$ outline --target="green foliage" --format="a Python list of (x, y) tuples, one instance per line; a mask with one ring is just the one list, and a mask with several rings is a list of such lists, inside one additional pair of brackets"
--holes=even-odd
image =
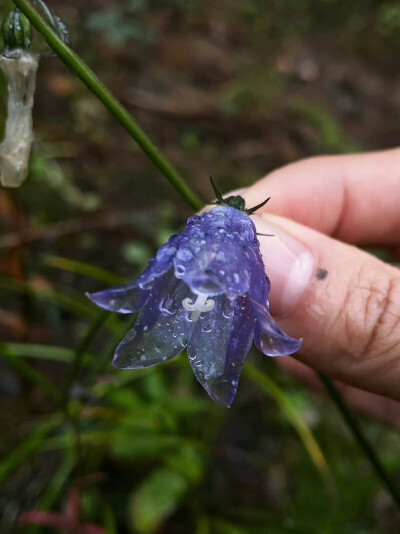
[(148, 534), (156, 532), (164, 521), (175, 511), (188, 489), (188, 483), (184, 476), (170, 469), (160, 469), (149, 476), (135, 492), (132, 498), (130, 509), (131, 519), (134, 529), (141, 534)]
[(174, 0), (167, 2), (164, 0), (126, 0), (119, 7), (107, 8), (91, 13), (87, 20), (87, 26), (89, 30), (100, 33), (104, 36), (110, 45), (120, 45), (128, 41), (134, 41), (140, 45), (148, 45), (154, 42), (156, 38), (156, 33), (150, 22), (146, 20), (146, 16), (147, 12), (159, 8), (172, 7), (182, 11), (185, 11), (192, 8), (197, 0)]
[(396, 2), (383, 2), (378, 12), (377, 17), (377, 27), (378, 31), (382, 37), (386, 38), (390, 38), (397, 37), (400, 29), (400, 5)]
[(358, 148), (357, 144), (347, 138), (342, 129), (340, 124), (328, 110), (321, 106), (300, 100), (294, 100), (291, 107), (295, 113), (307, 121), (317, 129), (317, 140), (314, 149), (315, 153), (348, 153), (356, 151)]

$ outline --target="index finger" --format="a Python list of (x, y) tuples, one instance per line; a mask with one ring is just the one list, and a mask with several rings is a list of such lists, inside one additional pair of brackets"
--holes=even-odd
[(372, 243), (395, 244), (400, 242), (400, 148), (386, 151), (357, 155), (331, 156), (317, 157), (294, 163), (277, 170), (242, 192), (248, 207), (258, 204), (263, 198), (271, 196), (270, 203), (259, 212), (272, 213), (289, 218), (324, 233), (350, 243)]

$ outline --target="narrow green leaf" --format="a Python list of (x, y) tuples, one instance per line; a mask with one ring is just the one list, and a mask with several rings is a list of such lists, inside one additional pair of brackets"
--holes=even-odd
[(54, 384), (44, 375), (29, 364), (17, 354), (13, 352), (7, 344), (0, 342), (0, 356), (20, 375), (29, 381), (37, 385), (47, 391), (51, 396), (57, 400), (61, 398), (60, 392)]
[(28, 282), (13, 279), (5, 277), (0, 277), (0, 289), (8, 291), (31, 295), (41, 300), (49, 302), (75, 314), (87, 317), (97, 317), (99, 313), (98, 309), (90, 304), (88, 300), (87, 304), (82, 298), (79, 298), (48, 289), (38, 288)]
[(271, 378), (248, 362), (245, 367), (245, 373), (252, 381), (256, 383), (270, 396), (275, 400), (282, 410), (297, 432), (311, 458), (312, 461), (326, 483), (328, 488), (332, 488), (333, 481), (331, 475), (327, 462), (311, 430), (304, 419), (288, 397)]
[(0, 485), (4, 483), (11, 475), (27, 458), (31, 457), (40, 450), (45, 440), (50, 433), (60, 422), (59, 418), (55, 417), (52, 421), (43, 424), (37, 428), (24, 440), (20, 446), (16, 448), (13, 452), (7, 455), (0, 463)]
[(47, 266), (85, 276), (89, 278), (95, 279), (110, 285), (117, 285), (125, 283), (126, 281), (123, 277), (109, 271), (87, 263), (67, 258), (50, 255), (46, 255), (42, 257), (43, 263)]
[(140, 487), (135, 492), (132, 498), (130, 510), (131, 517), (131, 521), (135, 530), (141, 534), (150, 534), (156, 532), (165, 521), (177, 508), (188, 488), (188, 483), (183, 476), (169, 469), (160, 469), (148, 477)]
[(117, 529), (117, 523), (113, 510), (111, 506), (107, 501), (103, 501), (102, 503), (103, 511), (103, 524), (106, 531), (106, 534), (118, 534)]

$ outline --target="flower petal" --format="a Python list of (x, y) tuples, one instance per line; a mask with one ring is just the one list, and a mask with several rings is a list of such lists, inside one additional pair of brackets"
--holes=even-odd
[(244, 363), (253, 341), (255, 318), (249, 297), (245, 295), (232, 302), (224, 296), (216, 298), (214, 309), (198, 321), (191, 337), (188, 347), (189, 361), (198, 380), (213, 400), (228, 407), (232, 404), (236, 394), (240, 377)]
[(134, 327), (117, 347), (113, 362), (114, 366), (121, 369), (130, 369), (150, 367), (170, 360), (181, 353), (188, 343), (194, 324), (188, 320), (188, 311), (183, 308), (182, 301), (190, 295), (190, 289), (181, 281), (175, 277), (172, 270), (155, 282), (149, 298), (140, 314)]
[(96, 305), (107, 310), (124, 314), (135, 313), (141, 310), (149, 297), (154, 281), (171, 269), (173, 258), (176, 252), (175, 244), (180, 236), (172, 236), (166, 245), (160, 248), (156, 257), (150, 259), (147, 267), (134, 282), (124, 285), (118, 286), (92, 294), (88, 293), (86, 294)]
[(177, 252), (174, 258), (174, 263), (176, 275), (184, 280), (195, 293), (206, 293), (210, 295), (217, 295), (224, 294), (235, 297), (245, 294), (249, 290), (251, 269), (256, 259), (251, 248), (257, 247), (256, 232), (253, 222), (247, 215), (233, 208), (227, 207), (218, 207), (207, 213), (189, 219), (187, 228), (180, 235), (177, 244)]
[(253, 271), (250, 292), (250, 296), (255, 314), (257, 318), (257, 322), (255, 330), (254, 342), (261, 352), (269, 356), (282, 356), (292, 354), (298, 351), (302, 344), (302, 340), (295, 339), (289, 336), (282, 331), (270, 314), (268, 297), (271, 285), (269, 280), (265, 273), (263, 261), (259, 249), (255, 250), (257, 258), (257, 264)]
[(283, 356), (292, 354), (298, 351), (302, 344), (302, 340), (293, 338), (284, 333), (279, 327), (276, 322), (271, 316), (268, 309), (264, 306), (258, 303), (253, 301), (253, 305), (257, 318), (257, 324), (255, 330), (255, 334), (254, 341), (259, 350), (268, 356)]
[(86, 293), (87, 297), (100, 307), (107, 310), (124, 314), (137, 313), (144, 305), (149, 297), (150, 293), (141, 289), (137, 286), (137, 282), (129, 284), (115, 287), (95, 293)]

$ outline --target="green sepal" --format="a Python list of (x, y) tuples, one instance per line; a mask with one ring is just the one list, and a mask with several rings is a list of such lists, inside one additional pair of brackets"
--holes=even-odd
[(32, 37), (32, 29), (29, 20), (18, 9), (14, 9), (5, 19), (2, 26), (2, 31), (5, 49), (5, 56), (6, 54), (16, 50), (26, 50), (30, 48)]

